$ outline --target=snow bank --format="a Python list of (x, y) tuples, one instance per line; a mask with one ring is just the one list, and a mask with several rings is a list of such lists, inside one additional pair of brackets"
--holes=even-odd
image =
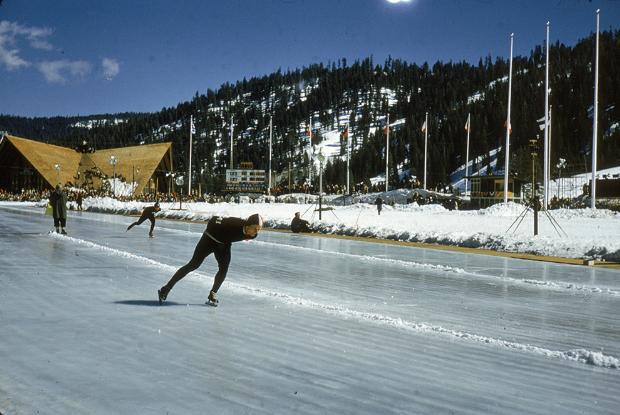
[[(178, 203), (161, 203), (162, 211), (156, 216), (165, 218), (204, 221), (215, 215), (245, 217), (258, 212), (265, 218), (267, 227), (288, 229), (294, 213), (298, 211), (320, 232), (325, 233), (460, 246), (501, 251), (586, 259), (604, 259), (610, 261), (620, 261), (620, 214), (604, 209), (561, 209), (549, 212), (568, 236), (556, 230), (544, 212), (539, 213), (539, 236), (533, 236), (533, 213), (522, 205), (511, 202), (499, 204), (477, 211), (449, 211), (439, 205), (421, 205), (414, 204), (392, 206), (384, 204), (382, 214), (378, 215), (374, 205), (375, 195), (367, 195), (364, 199), (370, 202), (327, 206), (333, 210), (323, 211), (319, 221), (315, 196), (302, 194), (295, 194), (276, 198), (280, 203), (183, 203), (181, 211)], [(153, 203), (135, 202), (123, 202), (110, 198), (86, 198), (82, 204), (87, 211), (135, 215)], [(332, 196), (325, 199), (327, 203), (335, 201), (337, 197)], [(406, 192), (394, 191), (395, 197)], [(19, 201), (10, 203), (20, 205)]]

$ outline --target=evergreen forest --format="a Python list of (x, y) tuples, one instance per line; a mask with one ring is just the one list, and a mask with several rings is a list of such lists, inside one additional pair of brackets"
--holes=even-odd
[[(153, 113), (126, 113), (65, 117), (34, 118), (0, 115), (0, 131), (30, 139), (77, 148), (85, 141), (96, 149), (173, 141), (175, 169), (187, 172), (191, 116), (194, 121), (192, 163), (193, 183), (202, 182), (204, 188), (217, 189), (230, 163), (231, 118), (234, 150), (234, 169), (242, 162), (252, 162), (255, 169), (268, 169), (269, 120), (273, 125), (273, 171), (282, 172), (291, 164), (301, 178), (308, 159), (307, 150), (311, 131), (312, 144), (320, 143), (326, 133), (337, 131), (349, 134), (352, 146), (350, 170), (352, 183), (360, 183), (385, 172), (386, 116), (390, 118), (390, 182), (397, 186), (401, 171), (421, 178), (424, 161), (424, 134), (422, 126), (428, 111), (428, 187), (441, 187), (449, 184), (449, 174), (465, 163), (466, 132), (465, 125), (469, 113), (471, 117), (469, 158), (477, 160), (478, 167), (488, 165), (489, 151), (500, 148), (497, 165), (503, 174), (507, 114), (509, 61), (503, 58), (482, 57), (476, 65), (465, 62), (444, 62), (413, 64), (391, 57), (380, 63), (370, 57), (350, 62), (344, 59), (237, 81), (195, 95), (189, 100)], [(553, 167), (560, 158), (566, 159), (565, 175), (590, 171), (593, 129), (594, 73), (595, 37), (591, 36), (570, 47), (556, 42), (550, 49), (551, 162)], [(540, 44), (527, 55), (514, 57), (512, 75), (510, 172), (526, 180), (531, 176), (530, 140), (543, 137), (539, 119), (544, 116), (545, 48)], [(620, 66), (620, 32), (607, 31), (600, 34), (598, 130), (598, 169), (620, 166), (620, 77), (617, 70)], [(343, 184), (346, 179), (346, 163), (342, 156), (328, 159), (325, 169), (324, 184)], [(551, 177), (558, 175), (554, 166)]]

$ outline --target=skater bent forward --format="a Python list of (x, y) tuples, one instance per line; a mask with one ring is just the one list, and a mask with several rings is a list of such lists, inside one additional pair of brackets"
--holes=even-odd
[(157, 291), (160, 304), (166, 300), (167, 296), (177, 282), (184, 278), (189, 273), (197, 269), (208, 255), (213, 253), (218, 264), (218, 271), (215, 275), (213, 285), (209, 294), (207, 303), (215, 306), (218, 302), (216, 295), (226, 277), (231, 257), (231, 243), (255, 238), (263, 225), (263, 218), (257, 214), (253, 214), (246, 220), (239, 218), (227, 218), (215, 216), (210, 219), (204, 232), (195, 249), (191, 260), (175, 272), (167, 284)]
[(161, 209), (157, 201), (153, 206), (147, 207), (144, 209), (138, 221), (133, 223), (128, 226), (127, 231), (128, 231), (133, 227), (141, 224), (148, 219), (151, 223), (150, 231), (149, 233), (149, 237), (153, 237), (153, 231), (155, 224), (155, 218), (154, 213), (159, 212)]

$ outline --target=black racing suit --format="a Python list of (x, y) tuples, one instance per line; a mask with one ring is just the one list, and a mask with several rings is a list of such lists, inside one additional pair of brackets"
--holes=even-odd
[(207, 256), (213, 253), (218, 264), (218, 271), (215, 276), (212, 291), (217, 292), (226, 277), (231, 257), (231, 243), (255, 238), (257, 236), (252, 237), (246, 236), (243, 231), (245, 224), (245, 220), (238, 218), (226, 218), (215, 216), (208, 221), (207, 227), (197, 245), (190, 261), (185, 265), (177, 270), (165, 287), (169, 290), (190, 272), (198, 268)]
[(149, 235), (153, 236), (152, 235), (155, 224), (155, 217), (154, 215), (156, 207), (154, 206), (149, 206), (151, 207), (146, 207), (143, 211), (138, 221), (135, 222), (128, 226), (127, 230), (129, 230), (133, 227), (141, 224), (148, 219), (149, 221), (150, 219), (151, 225)]

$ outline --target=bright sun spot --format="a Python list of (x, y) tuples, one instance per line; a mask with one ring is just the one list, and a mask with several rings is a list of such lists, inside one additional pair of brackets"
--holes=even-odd
[(387, 0), (388, 2), (393, 4), (402, 3), (408, 3), (412, 0)]

